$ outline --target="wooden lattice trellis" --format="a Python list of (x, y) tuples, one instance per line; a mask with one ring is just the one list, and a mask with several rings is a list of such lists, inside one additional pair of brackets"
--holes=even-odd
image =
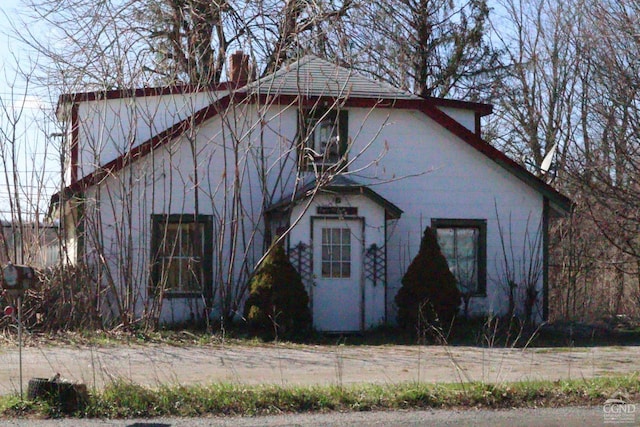
[(364, 267), (364, 271), (366, 279), (370, 280), (374, 287), (381, 282), (384, 286), (385, 276), (385, 271), (386, 263), (384, 247), (380, 247), (373, 243), (365, 252)]
[(312, 284), (313, 268), (313, 259), (311, 246), (302, 242), (300, 242), (289, 249), (289, 259), (300, 275), (304, 283), (308, 286)]

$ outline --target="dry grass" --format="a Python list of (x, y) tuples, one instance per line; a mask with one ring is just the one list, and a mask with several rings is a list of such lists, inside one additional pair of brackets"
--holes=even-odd
[[(207, 386), (164, 386), (157, 388), (149, 388), (123, 381), (117, 382), (101, 392), (90, 395), (89, 400), (83, 408), (70, 416), (78, 417), (123, 418), (140, 417), (226, 415), (256, 415), (326, 411), (357, 411), (432, 408), (483, 408), (550, 407), (582, 405), (598, 405), (615, 393), (623, 393), (635, 402), (640, 396), (640, 385), (637, 374), (632, 375), (584, 380), (554, 381), (537, 381), (497, 384), (474, 383), (433, 385), (417, 383), (382, 385), (293, 387), (273, 386), (250, 386), (220, 383)], [(51, 402), (24, 402), (13, 396), (0, 399), (0, 413), (5, 417), (21, 416), (42, 417), (53, 417), (61, 415)]]

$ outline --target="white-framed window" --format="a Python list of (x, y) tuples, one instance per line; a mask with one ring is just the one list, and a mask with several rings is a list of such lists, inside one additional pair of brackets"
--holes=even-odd
[(321, 271), (322, 278), (351, 278), (351, 254), (352, 246), (351, 232), (349, 228), (322, 228), (322, 235), (321, 242), (322, 248)]

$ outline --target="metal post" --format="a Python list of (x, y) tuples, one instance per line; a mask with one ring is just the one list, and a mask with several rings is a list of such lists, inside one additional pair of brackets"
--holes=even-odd
[(22, 297), (18, 295), (18, 329), (19, 351), (19, 370), (20, 392), (20, 399), (23, 400), (23, 377), (22, 354)]

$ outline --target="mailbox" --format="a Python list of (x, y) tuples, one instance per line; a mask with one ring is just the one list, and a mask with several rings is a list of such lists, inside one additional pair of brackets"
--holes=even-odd
[(10, 263), (2, 269), (3, 276), (2, 287), (6, 290), (12, 293), (21, 293), (28, 289), (35, 277), (35, 273), (32, 267), (21, 265), (15, 265)]

